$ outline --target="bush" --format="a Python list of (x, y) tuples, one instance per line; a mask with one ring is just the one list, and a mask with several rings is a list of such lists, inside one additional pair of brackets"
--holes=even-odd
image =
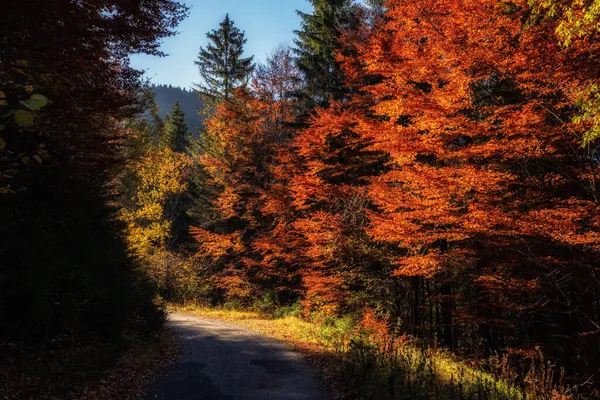
[(317, 333), (321, 341), (329, 347), (333, 348), (336, 352), (343, 352), (347, 351), (351, 340), (357, 333), (356, 322), (354, 318), (350, 316), (336, 317), (328, 316), (323, 319), (319, 315), (312, 317), (318, 321), (318, 326)]
[(241, 310), (244, 308), (241, 300), (237, 298), (232, 298), (224, 303), (223, 306), (224, 309), (229, 310), (235, 311), (236, 310)]
[(275, 310), (272, 315), (275, 318), (295, 317), (298, 318), (303, 315), (303, 307), (300, 302), (296, 302), (291, 305), (280, 307)]
[(260, 298), (255, 302), (253, 306), (254, 310), (262, 314), (268, 315), (272, 315), (276, 312), (279, 307), (277, 296), (271, 292), (267, 292)]

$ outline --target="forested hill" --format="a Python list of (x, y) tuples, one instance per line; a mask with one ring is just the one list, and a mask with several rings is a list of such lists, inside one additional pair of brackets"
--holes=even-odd
[(185, 119), (190, 131), (195, 135), (202, 124), (202, 116), (197, 112), (204, 107), (194, 91), (179, 87), (170, 85), (151, 85), (155, 95), (155, 101), (159, 108), (159, 115), (164, 118), (171, 110), (178, 100), (182, 109), (185, 114)]

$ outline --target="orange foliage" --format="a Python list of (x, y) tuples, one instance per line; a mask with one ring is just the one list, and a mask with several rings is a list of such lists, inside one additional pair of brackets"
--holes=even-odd
[(391, 339), (391, 333), (387, 321), (378, 317), (375, 311), (371, 309), (367, 309), (363, 314), (362, 318), (361, 323), (362, 328), (366, 330), (369, 335), (369, 338), (373, 340), (373, 342), (378, 344), (382, 349)]
[[(445, 344), (455, 345), (457, 331), (440, 327), (477, 320), (478, 332), (489, 331), (486, 344), (494, 348), (501, 326), (521, 329), (533, 319), (546, 329), (562, 323), (559, 310), (569, 310), (570, 326), (586, 326), (583, 331), (597, 327), (598, 313), (588, 306), (591, 299), (584, 294), (599, 290), (595, 276), (600, 241), (598, 197), (595, 182), (598, 166), (594, 148), (580, 146), (586, 127), (576, 123), (578, 96), (600, 82), (597, 60), (600, 55), (600, 42), (577, 37), (568, 47), (561, 46), (556, 35), (557, 21), (545, 21), (526, 26), (530, 12), (529, 2), (418, 0), (388, 0), (386, 19), (366, 40), (353, 43), (359, 56), (341, 57), (353, 85), (360, 85), (361, 93), (353, 97), (344, 111), (363, 141), (371, 141), (370, 150), (388, 153), (391, 159), (389, 170), (370, 181), (369, 195), (374, 207), (368, 211), (370, 237), (397, 247), (394, 276), (410, 278), (413, 303), (411, 324), (422, 324), (423, 311), (436, 309), (438, 322), (430, 318), (431, 328), (443, 332)], [(323, 131), (339, 129), (339, 122), (322, 116), (317, 125)], [(530, 329), (528, 335), (542, 339), (548, 332)], [(423, 279), (431, 279), (426, 293)], [(578, 327), (568, 333), (576, 337)]]
[[(260, 96), (246, 96), (222, 105), (208, 125), (222, 147), (219, 156), (204, 159), (216, 182), (224, 188), (217, 203), (228, 222), (226, 233), (238, 233), (244, 248), (230, 265), (228, 275), (261, 290), (290, 286), (301, 293), (305, 307), (331, 313), (382, 306), (409, 331), (433, 338), (454, 350), (487, 351), (542, 342), (562, 357), (600, 343), (591, 333), (600, 327), (597, 268), (600, 263), (600, 212), (596, 180), (599, 165), (596, 148), (583, 139), (595, 118), (593, 102), (581, 103), (582, 92), (592, 95), (600, 83), (600, 41), (576, 35), (566, 48), (557, 36), (557, 21), (543, 19), (531, 24), (530, 1), (507, 2), (495, 0), (387, 0), (385, 17), (347, 34), (344, 55), (338, 55), (352, 94), (346, 99), (314, 111), (290, 140), (273, 134), (273, 118), (268, 115), (288, 103), (270, 103)], [(371, 314), (365, 314), (365, 324), (375, 323)], [(589, 362), (600, 367), (600, 356)]]

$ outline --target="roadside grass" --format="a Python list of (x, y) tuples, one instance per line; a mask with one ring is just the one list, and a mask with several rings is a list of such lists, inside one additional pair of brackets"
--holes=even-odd
[(314, 323), (308, 322), (296, 316), (291, 315), (287, 315), (277, 318), (265, 315), (255, 311), (251, 311), (223, 308), (214, 308), (196, 305), (190, 303), (185, 305), (169, 305), (169, 310), (207, 317), (233, 323), (245, 327), (269, 337), (278, 339), (298, 344), (327, 346), (327, 343), (323, 341), (316, 330), (317, 326)]
[(435, 400), (494, 400), (575, 399), (565, 387), (556, 387), (555, 374), (542, 359), (532, 367), (528, 375), (520, 379), (510, 370), (506, 359), (498, 358), (490, 361), (488, 370), (460, 361), (444, 349), (420, 348), (415, 341), (405, 337), (381, 341), (369, 332), (359, 328), (351, 318), (336, 318), (317, 316), (305, 321), (295, 309), (277, 310), (268, 314), (255, 311), (224, 307), (215, 308), (192, 304), (169, 306), (171, 310), (234, 323), (269, 337), (285, 341), (293, 347), (304, 353), (319, 371), (325, 385), (334, 399), (353, 399), (394, 400), (398, 399)]

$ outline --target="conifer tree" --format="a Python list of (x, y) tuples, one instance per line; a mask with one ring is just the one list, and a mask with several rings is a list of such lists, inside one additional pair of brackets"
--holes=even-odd
[(297, 11), (301, 18), (301, 29), (295, 32), (297, 36), (295, 52), (297, 57), (297, 66), (303, 76), (305, 86), (299, 96), (310, 105), (325, 105), (331, 100), (338, 100), (343, 97), (344, 91), (343, 75), (335, 58), (336, 51), (340, 47), (339, 40), (342, 33), (350, 28), (358, 17), (357, 8), (352, 0), (310, 0), (313, 7), (313, 13), (309, 14)]
[(180, 153), (185, 152), (188, 142), (188, 126), (185, 120), (185, 115), (178, 100), (173, 107), (166, 121), (164, 129), (164, 133), (161, 144), (165, 147), (169, 147), (174, 151)]
[(246, 40), (244, 33), (237, 28), (227, 14), (225, 18), (220, 24), (219, 29), (206, 33), (210, 43), (204, 48), (200, 48), (198, 59), (195, 63), (199, 68), (200, 74), (203, 80), (198, 86), (199, 93), (208, 104), (215, 103), (222, 99), (228, 100), (232, 95), (235, 89), (246, 85), (254, 68), (253, 61), (253, 56), (246, 58), (242, 57)]

